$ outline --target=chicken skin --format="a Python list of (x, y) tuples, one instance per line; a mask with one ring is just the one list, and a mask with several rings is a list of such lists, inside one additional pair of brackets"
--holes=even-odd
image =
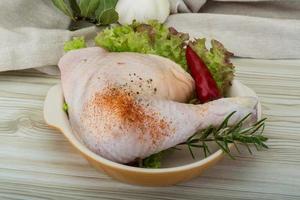
[(256, 121), (256, 111), (257, 99), (252, 97), (246, 97), (224, 98), (201, 105), (194, 105), (184, 103), (192, 96), (194, 89), (194, 79), (178, 65), (170, 60), (159, 56), (133, 53), (110, 53), (100, 47), (94, 47), (71, 51), (61, 58), (59, 63), (62, 79), (62, 84), (65, 100), (69, 107), (68, 113), (72, 128), (78, 137), (89, 149), (103, 157), (119, 163), (127, 163), (139, 158), (143, 158), (174, 146), (184, 141), (197, 131), (208, 127), (220, 125), (226, 116), (235, 111), (235, 115), (230, 119), (229, 124), (233, 124), (248, 114), (252, 113), (251, 121)]

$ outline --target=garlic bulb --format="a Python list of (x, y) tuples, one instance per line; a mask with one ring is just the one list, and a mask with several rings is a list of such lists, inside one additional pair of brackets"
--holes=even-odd
[(116, 11), (118, 12), (119, 16), (119, 23), (122, 24), (130, 24), (134, 19), (138, 22), (146, 22), (150, 20), (157, 20), (162, 23), (164, 22), (169, 15), (170, 11), (170, 5), (168, 0), (119, 0), (116, 6)]

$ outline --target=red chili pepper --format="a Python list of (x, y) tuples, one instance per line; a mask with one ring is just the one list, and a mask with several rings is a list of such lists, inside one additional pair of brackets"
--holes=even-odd
[(212, 76), (212, 75), (206, 65), (203, 61), (192, 48), (188, 45), (186, 49), (186, 58), (188, 66), (190, 70), (191, 74), (195, 81), (196, 91), (197, 96), (201, 103), (203, 103), (214, 100), (222, 97), (216, 83)]

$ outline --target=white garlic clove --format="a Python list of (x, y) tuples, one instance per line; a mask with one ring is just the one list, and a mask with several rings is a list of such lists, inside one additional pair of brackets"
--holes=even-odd
[(166, 20), (170, 13), (170, 5), (168, 0), (119, 0), (116, 6), (116, 11), (118, 12), (119, 16), (119, 23), (123, 25), (126, 24), (130, 24), (135, 20), (138, 22), (146, 22), (150, 20), (157, 20), (162, 23)]

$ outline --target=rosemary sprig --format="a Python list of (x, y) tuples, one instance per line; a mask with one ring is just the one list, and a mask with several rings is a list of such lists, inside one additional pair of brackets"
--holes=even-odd
[(215, 142), (229, 157), (234, 158), (230, 151), (229, 145), (233, 144), (237, 151), (240, 152), (239, 148), (238, 148), (237, 144), (243, 144), (248, 150), (251, 155), (252, 153), (249, 145), (254, 145), (258, 151), (263, 148), (268, 148), (268, 146), (264, 143), (269, 139), (262, 135), (265, 126), (265, 122), (266, 118), (263, 119), (250, 126), (246, 127), (245, 124), (247, 120), (251, 115), (251, 113), (246, 116), (242, 119), (236, 124), (232, 126), (228, 126), (228, 122), (235, 112), (233, 112), (227, 116), (221, 124), (220, 126), (216, 127), (210, 127), (204, 130), (196, 132), (195, 134), (190, 137), (184, 142), (178, 145), (187, 145), (192, 157), (195, 158), (193, 151), (193, 148), (201, 148), (203, 151), (206, 158), (211, 153), (207, 144), (207, 142)]
[[(211, 152), (207, 144), (207, 143), (211, 142), (215, 142), (229, 157), (234, 158), (230, 151), (229, 145), (233, 144), (239, 154), (240, 152), (237, 144), (241, 144), (245, 146), (248, 150), (251, 155), (252, 152), (249, 145), (254, 145), (257, 150), (268, 147), (265, 143), (268, 138), (262, 135), (265, 125), (265, 118), (255, 123), (250, 126), (246, 126), (247, 124), (247, 119), (252, 115), (249, 114), (242, 118), (239, 122), (232, 126), (228, 126), (228, 122), (235, 112), (231, 112), (218, 127), (213, 127), (211, 126), (206, 129), (197, 132), (182, 143), (178, 145), (187, 145), (188, 148), (192, 157), (195, 158), (193, 149), (198, 148), (202, 149), (205, 157), (211, 154)], [(161, 168), (162, 157), (164, 157), (168, 150), (164, 150), (164, 151), (150, 156), (142, 160), (140, 160), (139, 165), (140, 167), (151, 168)], [(178, 146), (170, 148), (170, 149), (181, 150)]]

